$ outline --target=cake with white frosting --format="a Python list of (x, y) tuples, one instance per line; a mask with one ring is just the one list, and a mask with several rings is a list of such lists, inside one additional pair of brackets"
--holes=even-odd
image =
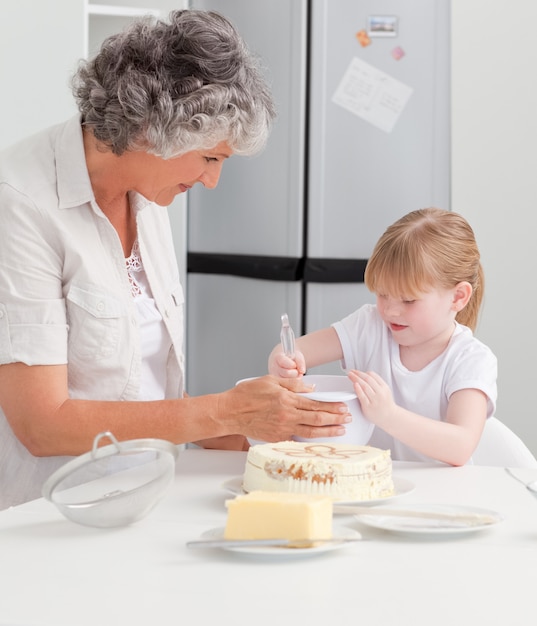
[(390, 451), (368, 446), (306, 442), (286, 441), (282, 442), (252, 445), (248, 451), (243, 480), (244, 492), (263, 491), (317, 494), (330, 496), (333, 500), (346, 501), (361, 501), (385, 498), (394, 494), (394, 487), (392, 475), (392, 464)]

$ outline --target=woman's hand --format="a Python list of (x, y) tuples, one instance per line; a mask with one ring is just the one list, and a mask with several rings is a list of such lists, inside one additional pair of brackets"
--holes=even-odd
[(288, 440), (295, 436), (310, 438), (337, 436), (345, 435), (345, 425), (352, 420), (345, 403), (339, 402), (330, 403), (313, 400), (304, 396), (301, 392), (311, 392), (314, 388), (306, 385), (299, 379), (287, 379), (265, 376), (242, 382), (233, 388), (219, 395), (219, 414), (230, 429), (230, 419), (234, 421), (233, 430), (253, 439), (271, 442)]

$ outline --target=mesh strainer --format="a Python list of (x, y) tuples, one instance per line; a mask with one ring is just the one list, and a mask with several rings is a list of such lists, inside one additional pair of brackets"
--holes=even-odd
[[(80, 524), (96, 527), (113, 527), (127, 525), (144, 517), (160, 500), (173, 482), (178, 447), (168, 441), (157, 439), (146, 439), (132, 440), (119, 443), (112, 433), (108, 431), (96, 435), (91, 451), (78, 457), (61, 467), (47, 479), (43, 487), (42, 495), (54, 504), (65, 517)], [(99, 442), (104, 438), (110, 439), (113, 443), (99, 448)]]

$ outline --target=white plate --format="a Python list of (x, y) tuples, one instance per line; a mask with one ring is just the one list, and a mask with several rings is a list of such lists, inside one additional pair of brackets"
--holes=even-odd
[[(407, 511), (427, 511), (451, 514), (481, 514), (493, 517), (496, 521), (492, 524), (477, 525), (469, 521), (459, 520), (437, 520), (433, 519), (390, 516), (383, 516), (380, 509), (378, 515), (354, 516), (363, 524), (375, 528), (397, 533), (410, 534), (417, 534), (438, 535), (471, 533), (490, 528), (503, 520), (500, 514), (495, 511), (468, 506), (433, 504), (414, 505), (398, 507)], [(389, 509), (397, 509), (397, 506), (393, 506)]]
[[(343, 505), (358, 504), (364, 506), (375, 505), (396, 499), (413, 491), (415, 486), (412, 482), (405, 479), (394, 477), (393, 479), (395, 491), (393, 495), (378, 499), (350, 501), (334, 501), (335, 503)], [(242, 475), (228, 480), (223, 483), (222, 487), (226, 490), (236, 495), (241, 495), (246, 493), (242, 486)]]
[[(328, 542), (315, 546), (303, 548), (290, 548), (275, 546), (255, 546), (225, 547), (219, 548), (227, 551), (238, 552), (253, 555), (286, 558), (298, 558), (316, 555), (354, 545), (353, 543), (338, 542), (337, 539), (352, 538), (362, 539), (359, 532), (350, 528), (341, 527), (333, 529), (333, 538), (337, 540), (332, 543)], [(219, 540), (224, 538), (224, 528), (215, 528), (203, 533), (201, 539), (217, 539)]]

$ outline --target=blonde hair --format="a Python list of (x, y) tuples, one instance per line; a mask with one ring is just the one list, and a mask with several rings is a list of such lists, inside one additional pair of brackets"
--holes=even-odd
[(460, 214), (436, 208), (427, 208), (410, 212), (388, 227), (377, 243), (366, 267), (365, 274), (365, 283), (372, 292), (407, 297), (414, 297), (433, 288), (451, 289), (464, 280), (472, 286), (472, 294), (468, 304), (455, 316), (458, 322), (475, 330), (484, 293), (484, 274), (474, 233), (467, 221)]

